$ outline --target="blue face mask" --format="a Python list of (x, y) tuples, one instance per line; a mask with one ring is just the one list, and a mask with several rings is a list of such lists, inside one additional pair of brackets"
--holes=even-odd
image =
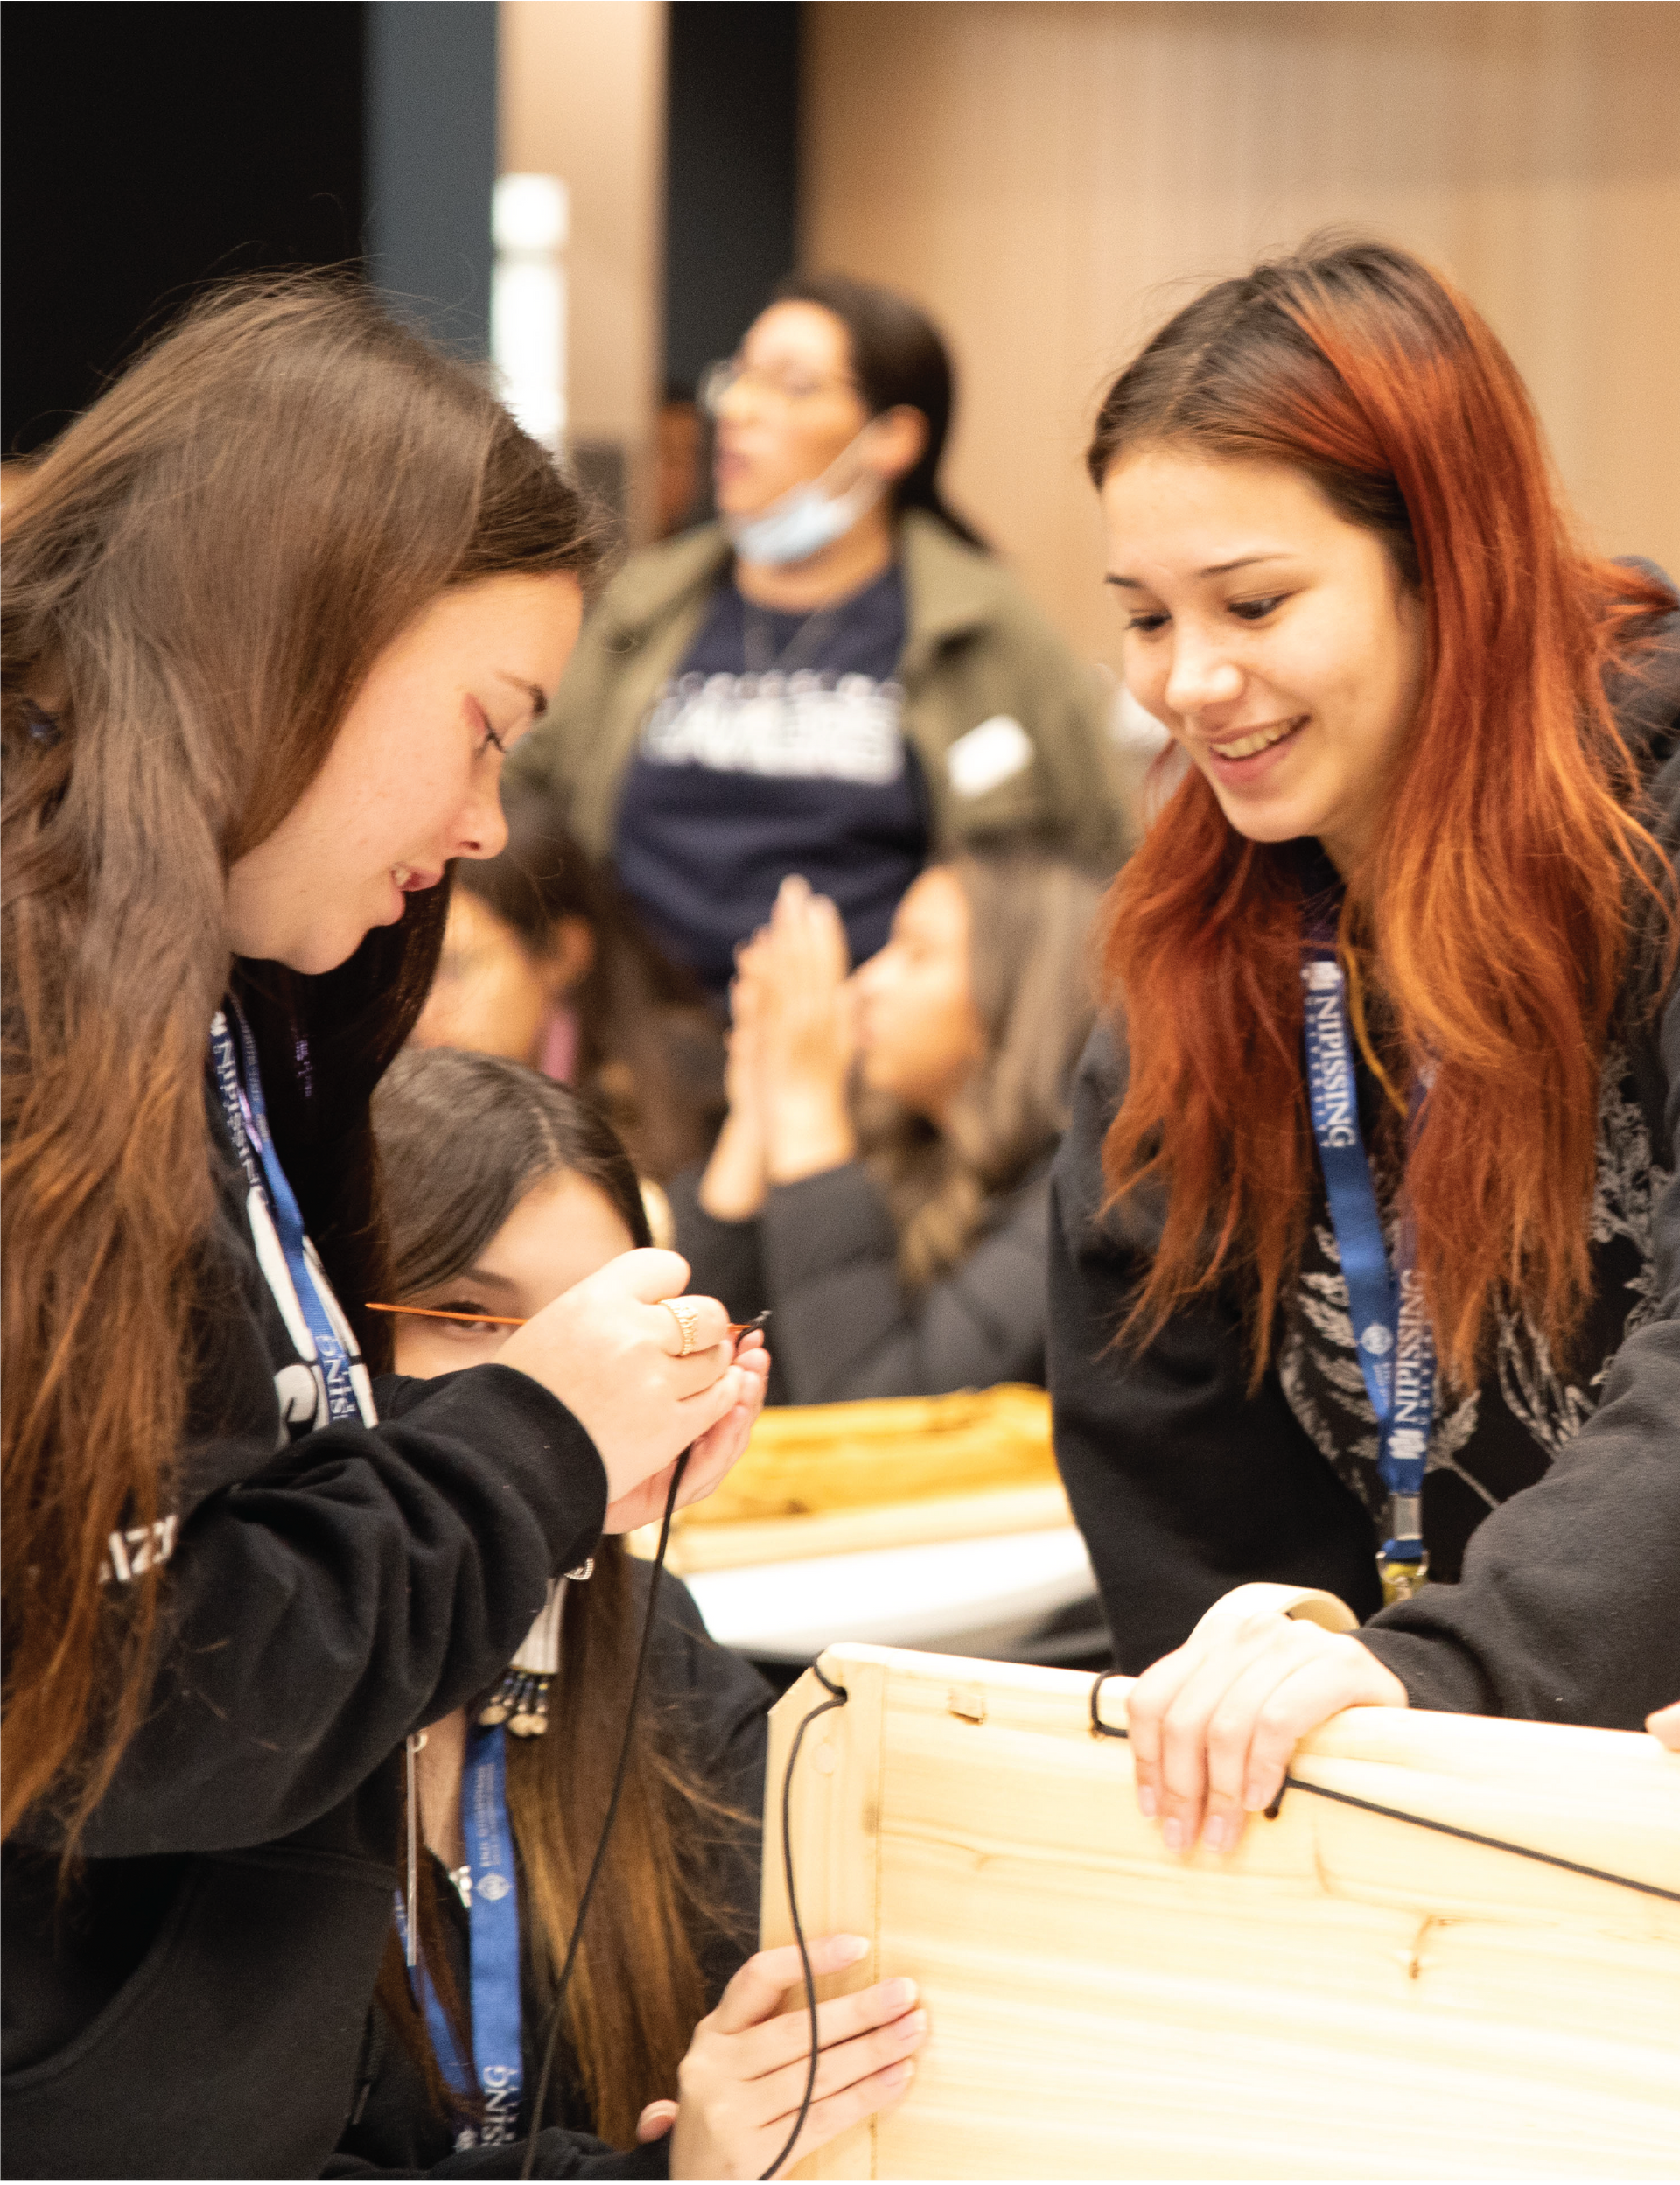
[(868, 424), (820, 478), (798, 484), (755, 516), (723, 519), (725, 530), (740, 559), (755, 564), (775, 566), (804, 561), (844, 536), (884, 494), (886, 481), (866, 473), (846, 490), (834, 494), (828, 486), (836, 470), (845, 464), (870, 428)]

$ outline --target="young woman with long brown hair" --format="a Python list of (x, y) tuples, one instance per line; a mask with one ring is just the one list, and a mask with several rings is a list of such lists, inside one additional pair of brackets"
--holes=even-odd
[[(604, 1538), (586, 1583), (560, 1579), (502, 1685), (430, 1726), (418, 1764), (418, 1792), (437, 1927), (462, 2024), (424, 2020), (390, 1942), (380, 1993), (395, 2032), (345, 2149), (388, 2167), (424, 2167), (448, 2153), (462, 2108), (458, 2054), (472, 2054), (470, 1936), (474, 1874), (470, 1784), (500, 1731), (522, 1935), (525, 2086), (536, 2085), (541, 2048), (591, 1855), (607, 1803), (647, 1598), (648, 1565)], [(695, 2027), (746, 1954), (757, 1925), (767, 1686), (744, 1661), (711, 1643), (687, 1589), (668, 1575), (662, 1582), (647, 1701), (639, 1717), (624, 1800), (569, 1994), (564, 2048), (543, 2118), (629, 2146), (646, 2104), (672, 2095)], [(613, 1257), (650, 1241), (637, 1174), (611, 1126), (571, 1089), (502, 1057), (441, 1049), (404, 1054), (382, 1082), (373, 1107), (391, 1242), (390, 1300), (413, 1309), (395, 1319), (396, 1370), (426, 1378), (495, 1360), (508, 1341), (508, 1320), (527, 1318)], [(448, 2078), (430, 2068), (439, 2041)]]
[[(1141, 1797), (1177, 1846), (1228, 1849), (1276, 1791), (1295, 1738), (1346, 1704), (1408, 1705), (1630, 1727), (1680, 1689), (1680, 1198), (1674, 1183), (1680, 1063), (1673, 859), (1680, 805), (1680, 613), (1658, 571), (1594, 558), (1570, 534), (1518, 374), (1469, 303), (1405, 252), (1361, 243), (1321, 247), (1217, 286), (1171, 320), (1110, 390), (1092, 443), (1132, 693), (1172, 731), (1191, 768), (1114, 890), (1106, 921), (1105, 1029), (1092, 1041), (1054, 1185), (1051, 1376), (1061, 1465), (1099, 1574), (1122, 1667), (1143, 1674), (1130, 1702)], [(1337, 1636), (1242, 1600), (1197, 1624), (1228, 1589), (1262, 1579), (1329, 1588), (1364, 1622)]]
[[(511, 1338), (500, 1362), (434, 1391), (369, 1381), (387, 1354), (376, 1315), (383, 1259), (368, 1099), (416, 1015), (435, 958), (452, 860), (500, 848), (500, 760), (545, 704), (576, 637), (590, 550), (575, 496), (491, 396), (345, 286), (304, 279), (202, 304), (63, 435), (7, 508), (4, 670), (5, 794), (5, 2097), (8, 2166), (32, 2174), (316, 2174), (343, 2129), (393, 1897), (405, 1739), (500, 1676), (556, 1575), (660, 1508), (678, 1453), (693, 1446), (687, 1490), (704, 1493), (742, 1446), (762, 1390), (762, 1357), (737, 1360), (717, 1301), (676, 1298), (687, 1270), (672, 1255), (634, 1252), (575, 1288)], [(766, 1980), (745, 1975), (720, 2071), (759, 2075)], [(672, 2144), (682, 2161), (714, 2162), (714, 2092), (699, 2090)], [(867, 2040), (830, 2070), (842, 2111), (857, 2111)]]

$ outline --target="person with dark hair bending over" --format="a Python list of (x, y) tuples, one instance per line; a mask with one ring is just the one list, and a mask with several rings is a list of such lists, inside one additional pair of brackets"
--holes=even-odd
[[(1141, 1675), (1128, 1704), (1141, 1802), (1176, 1848), (1228, 1850), (1277, 1792), (1296, 1739), (1347, 1705), (1408, 1705), (1633, 1729), (1680, 1691), (1680, 1039), (1674, 856), (1680, 812), (1680, 600), (1658, 571), (1594, 559), (1567, 529), (1529, 401), (1510, 360), (1467, 300), (1404, 251), (1353, 242), (1308, 250), (1214, 289), (1172, 319), (1112, 387), (1091, 444), (1132, 693), (1169, 728), (1192, 767), (1114, 890), (1105, 922), (1104, 1028), (1092, 1040), (1054, 1180), (1050, 1368), (1060, 1461), (1099, 1578), (1121, 1667)], [(1287, 1620), (1255, 1581), (1327, 1588), (1362, 1621), (1356, 1635)]]
[(1112, 872), (1124, 847), (1106, 692), (943, 500), (939, 471), (953, 404), (952, 366), (938, 333), (919, 308), (888, 290), (836, 276), (788, 281), (702, 389), (716, 423), (715, 488), (721, 521), (633, 558), (594, 610), (554, 705), (519, 764), (547, 770), (566, 793), (573, 825), (592, 856), (611, 861), (657, 942), (722, 1000), (734, 970), (734, 949), (767, 920), (781, 879), (795, 872), (837, 905), (854, 963), (881, 948), (896, 904), (928, 858), (986, 841), (1031, 842)]
[[(419, 1911), (402, 1844), (419, 1733), (499, 1680), (558, 1575), (582, 1565), (598, 1543), (713, 1486), (745, 1445), (767, 1370), (671, 1254), (626, 1252), (514, 1330), (496, 1361), (437, 1386), (371, 1376), (389, 1363), (384, 1245), (368, 1105), (420, 1008), (443, 929), (450, 865), (501, 847), (500, 761), (546, 703), (576, 635), (592, 551), (575, 494), (476, 380), (386, 319), (359, 287), (312, 278), (242, 286), (200, 302), (66, 431), (7, 507), (4, 641), (5, 944), (4, 2123), (8, 2168), (30, 2176), (319, 2175), (349, 2118), (395, 1889)], [(752, 1960), (732, 1983), (728, 2026), (668, 2140), (626, 2158), (554, 2134), (529, 2150), (543, 2174), (634, 2164), (704, 2175), (771, 2160), (784, 2089), (766, 2069), (807, 2045), (790, 2019), (766, 2025), (796, 1973), (791, 1952)], [(896, 2090), (903, 1997), (872, 1991), (828, 2062), (811, 2146)], [(490, 2146), (475, 2160), (516, 2167), (523, 2152)], [(850, 1961), (845, 1938), (823, 1940), (824, 1967)]]
[[(587, 1580), (553, 1579), (543, 1610), (500, 1683), (430, 1727), (416, 1771), (427, 1866), (420, 1921), (432, 1938), (427, 1961), (447, 1966), (423, 2008), (406, 1979), (394, 1924), (378, 1992), (388, 2039), (369, 2046), (368, 2090), (340, 2152), (385, 2167), (422, 2167), (444, 2158), (472, 2112), (472, 2076), (461, 2062), (483, 2037), (485, 1993), (472, 1983), (472, 1901), (476, 1878), (472, 1790), (497, 1764), (503, 1769), (521, 1948), (522, 2097), (533, 2101), (558, 1976), (608, 1799), (647, 1602), (649, 1565), (604, 1537)], [(741, 1658), (712, 1644), (682, 1581), (662, 1576), (646, 1705), (639, 1716), (630, 1779), (567, 2005), (564, 2040), (542, 2121), (632, 2145), (648, 2104), (669, 2099), (697, 2025), (749, 1951), (759, 1913), (758, 1817), (762, 1808), (768, 1687)], [(428, 1378), (497, 1359), (516, 1320), (529, 1318), (618, 1255), (650, 1242), (636, 1173), (609, 1125), (567, 1088), (500, 1057), (437, 1049), (403, 1054), (381, 1082), (373, 1107), (391, 1244), (396, 1371)]]
[(678, 1179), (671, 1192), (679, 1248), (740, 1320), (774, 1308), (773, 1397), (802, 1403), (938, 1393), (1010, 1381), (1044, 1382), (1046, 1306), (1045, 1263), (1050, 1163), (1064, 1123), (1071, 1075), (1092, 1019), (1087, 956), (1098, 885), (1067, 861), (1022, 851), (965, 854), (922, 873), (898, 907), (887, 945), (850, 977), (839, 911), (796, 879), (784, 884), (768, 927), (740, 952), (728, 1071), (729, 1114), (705, 1171)]
[(722, 1115), (723, 1040), (715, 1012), (692, 977), (654, 946), (609, 872), (595, 865), (570, 832), (558, 798), (546, 780), (512, 778), (503, 783), (508, 843), (497, 858), (463, 864), (457, 872), (437, 973), (412, 1037), (416, 1047), (444, 1046), (507, 1056), (579, 1089), (608, 1116), (643, 1177), (661, 1184), (708, 1152)]

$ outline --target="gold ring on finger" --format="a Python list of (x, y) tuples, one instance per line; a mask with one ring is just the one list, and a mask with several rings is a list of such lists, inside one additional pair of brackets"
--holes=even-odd
[(681, 1336), (681, 1347), (677, 1354), (678, 1358), (689, 1356), (699, 1347), (696, 1339), (696, 1317), (695, 1306), (685, 1299), (668, 1299), (661, 1301), (676, 1321)]

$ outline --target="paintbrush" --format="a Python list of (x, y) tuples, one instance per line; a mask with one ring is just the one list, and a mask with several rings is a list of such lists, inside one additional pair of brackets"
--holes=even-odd
[[(363, 1309), (388, 1313), (439, 1319), (480, 1326), (522, 1327), (528, 1323), (526, 1319), (480, 1313), (409, 1306), (368, 1301)], [(738, 1338), (756, 1329), (762, 1329), (771, 1314), (771, 1308), (766, 1308), (749, 1322), (728, 1324), (725, 1333), (729, 1337)]]

